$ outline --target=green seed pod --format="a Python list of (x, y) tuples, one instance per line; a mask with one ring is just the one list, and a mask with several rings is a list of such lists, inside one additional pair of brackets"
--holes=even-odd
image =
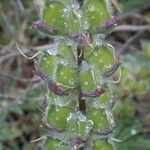
[(68, 41), (63, 40), (61, 41), (60, 42), (60, 43), (58, 47), (58, 54), (63, 58), (69, 62), (73, 63), (74, 61), (75, 63), (75, 57), (73, 52), (74, 50), (72, 45), (66, 45), (70, 42)]
[(58, 64), (57, 70), (56, 71), (55, 78), (56, 82), (63, 84), (65, 86), (71, 86), (71, 87), (75, 85), (75, 80), (76, 72), (74, 68), (70, 66), (62, 64)]
[(109, 124), (106, 114), (105, 115), (104, 111), (97, 109), (92, 109), (88, 111), (87, 114), (88, 119), (92, 120), (93, 124), (94, 122), (93, 129), (96, 131), (100, 131), (107, 130), (109, 128)]
[(100, 48), (97, 47), (97, 49), (96, 47), (92, 54), (88, 59), (87, 57), (87, 62), (90, 62), (88, 63), (92, 65), (95, 67), (93, 67), (96, 72), (102, 73), (107, 69), (109, 68), (114, 64), (115, 60), (114, 52), (110, 46), (106, 45), (107, 46), (104, 46)]
[(88, 107), (91, 107), (99, 109), (104, 109), (109, 107), (113, 100), (112, 92), (111, 94), (110, 92), (107, 88), (106, 91), (99, 97), (93, 99), (89, 99), (88, 103), (86, 104), (90, 106)]
[(106, 141), (99, 140), (101, 141), (96, 141), (94, 144), (93, 150), (113, 150), (113, 146), (109, 143)]
[[(47, 26), (58, 29), (58, 32), (56, 33), (53, 34), (65, 34), (68, 32), (65, 29), (65, 18), (63, 8), (64, 10), (64, 5), (61, 3), (47, 0), (45, 1), (45, 5), (42, 16), (42, 22)], [(63, 29), (65, 30), (62, 30)]]
[(88, 21), (90, 25), (90, 30), (88, 31), (92, 32), (95, 31), (96, 27), (97, 26), (104, 23), (105, 22), (110, 18), (110, 14), (107, 8), (107, 4), (106, 4), (105, 0), (88, 0), (83, 10), (83, 12), (85, 16), (86, 19), (87, 17), (87, 21)]
[(58, 60), (59, 60), (57, 56), (53, 55), (51, 55), (47, 52), (44, 52), (39, 59), (39, 63), (38, 61), (39, 65), (39, 67), (44, 74), (50, 77), (53, 77), (54, 76), (55, 68), (56, 70)]
[(68, 148), (67, 144), (62, 143), (62, 141), (55, 139), (49, 138), (45, 141), (44, 146), (44, 150), (69, 150), (69, 146)]
[(54, 108), (56, 107), (52, 106), (48, 109), (47, 120), (50, 125), (57, 127), (55, 128), (60, 128), (64, 129), (66, 128), (67, 120), (68, 117), (71, 112), (72, 112), (71, 109), (70, 109), (66, 107)]
[(85, 70), (81, 71), (80, 76), (80, 80), (82, 87), (83, 91), (86, 92), (93, 92), (96, 88), (96, 86), (93, 75), (91, 71), (92, 70), (87, 70), (83, 69)]
[(72, 95), (70, 96), (61, 96), (51, 93), (49, 95), (50, 100), (51, 98), (51, 103), (57, 107), (62, 107), (63, 106), (64, 107), (65, 106), (70, 108), (74, 110), (76, 107), (77, 100), (77, 96), (72, 97)]
[(88, 120), (80, 111), (76, 111), (78, 112), (71, 113), (68, 118), (67, 121), (67, 130), (70, 135), (71, 133), (71, 136), (79, 137), (83, 137), (83, 138), (89, 135), (89, 134), (91, 130), (93, 125), (92, 121)]
[(44, 145), (44, 149), (47, 150), (57, 150), (58, 149), (58, 145), (59, 145), (61, 141), (52, 139), (53, 138), (49, 138), (45, 143)]
[[(74, 32), (78, 32), (79, 28), (79, 25), (78, 16), (71, 10), (75, 8), (70, 9), (68, 5), (68, 7), (65, 7), (69, 4), (68, 3), (56, 1), (45, 0), (45, 6), (42, 15), (42, 22), (47, 26), (54, 29), (55, 31), (48, 34), (55, 35), (68, 35), (70, 33)], [(76, 1), (76, 5), (78, 4)]]

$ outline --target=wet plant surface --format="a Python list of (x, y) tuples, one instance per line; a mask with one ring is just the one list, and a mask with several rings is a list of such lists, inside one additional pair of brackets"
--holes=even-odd
[[(92, 5), (90, 1), (84, 4), (77, 2), (47, 2), (46, 6), (41, 11), (43, 4), (38, 0), (34, 2), (36, 7), (33, 8), (33, 2), (27, 1), (14, 1), (10, 2), (6, 0), (1, 2), (0, 31), (0, 71), (0, 121), (0, 149), (12, 149), (16, 150), (25, 149), (36, 149), (44, 147), (44, 149), (83, 149), (102, 149), (111, 150), (113, 146), (117, 149), (145, 150), (149, 150), (149, 101), (150, 81), (149, 77), (150, 71), (149, 67), (150, 59), (149, 45), (148, 27), (150, 22), (149, 17), (149, 7), (141, 4), (141, 7), (136, 7), (140, 4), (134, 5), (131, 3), (130, 7), (131, 13), (119, 13), (118, 18), (110, 16), (111, 9), (103, 3), (99, 5), (96, 0)], [(37, 54), (34, 61), (25, 58), (21, 53), (17, 51), (15, 41), (22, 52), (30, 58), (35, 54)], [(130, 2), (121, 3), (127, 10)], [(98, 8), (99, 8), (105, 13), (101, 16)], [(115, 23), (119, 24), (117, 28), (113, 29)], [(117, 13), (118, 10), (114, 4), (114, 9)], [(41, 17), (42, 21), (36, 21)], [(38, 17), (35, 8), (38, 10)], [(79, 7), (83, 7), (81, 12)], [(54, 18), (51, 22), (48, 20)], [(112, 113), (116, 116), (114, 119)], [(121, 80), (119, 79), (121, 72)]]

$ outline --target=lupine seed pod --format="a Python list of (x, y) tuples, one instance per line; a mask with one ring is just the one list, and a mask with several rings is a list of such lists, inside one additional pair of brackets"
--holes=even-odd
[[(117, 71), (121, 63), (119, 57), (116, 56), (115, 51), (112, 46), (105, 41), (105, 31), (112, 29), (118, 23), (118, 19), (116, 16), (112, 16), (109, 7), (110, 5), (109, 0), (45, 0), (42, 8), (40, 21), (34, 22), (33, 27), (40, 29), (47, 33), (48, 35), (53, 36), (58, 45), (54, 48), (45, 50), (35, 62), (35, 73), (47, 84), (49, 93), (47, 96), (49, 100), (47, 107), (43, 107), (46, 115), (42, 117), (42, 124), (48, 131), (47, 135), (48, 135), (47, 139), (42, 143), (45, 150), (102, 150), (113, 150), (114, 148), (113, 143), (108, 142), (108, 138), (112, 134), (115, 127), (112, 112), (111, 112), (115, 102), (112, 89), (110, 89), (110, 84), (108, 78), (111, 78)], [(117, 7), (118, 7), (117, 1), (112, 1)]]

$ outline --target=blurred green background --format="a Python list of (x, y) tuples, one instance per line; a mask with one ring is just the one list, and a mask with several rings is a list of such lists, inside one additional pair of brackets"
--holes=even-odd
[[(24, 47), (23, 49), (24, 53), (30, 56), (36, 52), (32, 48), (39, 48), (39, 46), (52, 42), (52, 39), (48, 37), (36, 30), (31, 28), (32, 22), (38, 20), (38, 18), (32, 0), (1, 0), (0, 3), (0, 150), (36, 150), (38, 145), (39, 144), (30, 142), (40, 137), (44, 134), (44, 130), (41, 125), (41, 120), (42, 111), (41, 107), (45, 92), (47, 91), (45, 86), (41, 80), (33, 74), (33, 60), (27, 60), (16, 50), (15, 39), (19, 39), (19, 41), (23, 43)], [(117, 97), (114, 112), (117, 126), (113, 137), (124, 142), (116, 143), (117, 150), (150, 150), (150, 0), (120, 0), (120, 5), (124, 13), (118, 15), (120, 19), (119, 25), (122, 25), (122, 31), (115, 30), (112, 34), (107, 37), (108, 42), (114, 45), (115, 49), (121, 53), (122, 61), (121, 69), (122, 73), (121, 81), (115, 86), (116, 95)], [(128, 29), (134, 27), (133, 31)]]

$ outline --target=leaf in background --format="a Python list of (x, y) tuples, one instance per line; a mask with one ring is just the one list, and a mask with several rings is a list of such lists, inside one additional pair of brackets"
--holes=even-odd
[(126, 142), (118, 144), (116, 144), (117, 149), (120, 150), (149, 150), (150, 149), (150, 145), (149, 142), (150, 136), (146, 136), (140, 137), (142, 136), (135, 136), (137, 137), (133, 137), (126, 141)]
[[(13, 92), (14, 89), (15, 91), (16, 81), (17, 80), (12, 80), (10, 79), (7, 86), (6, 91), (9, 93)], [(21, 73), (21, 69), (19, 68), (18, 68), (12, 72), (11, 71), (11, 75), (19, 79), (19, 77)]]
[(115, 133), (117, 138), (120, 139), (124, 139), (128, 138), (127, 139), (131, 137), (139, 134), (142, 130), (142, 123), (138, 118), (132, 117), (119, 117), (116, 121), (117, 126), (116, 133)]
[(1, 122), (0, 127), (0, 139), (3, 140), (13, 140), (13, 139), (18, 137), (21, 136), (22, 132), (22, 131), (18, 129), (15, 123), (7, 124), (9, 123)]
[(117, 0), (111, 0), (111, 1), (120, 12), (121, 10), (119, 4)]
[(141, 41), (141, 46), (144, 52), (144, 57), (148, 59), (149, 59), (150, 62), (150, 40), (144, 40), (146, 39), (142, 40)]
[(137, 1), (133, 0), (123, 0), (122, 4), (124, 9), (126, 10), (133, 11), (134, 9), (138, 9), (143, 6), (148, 4), (149, 2), (149, 0), (135, 0)]

